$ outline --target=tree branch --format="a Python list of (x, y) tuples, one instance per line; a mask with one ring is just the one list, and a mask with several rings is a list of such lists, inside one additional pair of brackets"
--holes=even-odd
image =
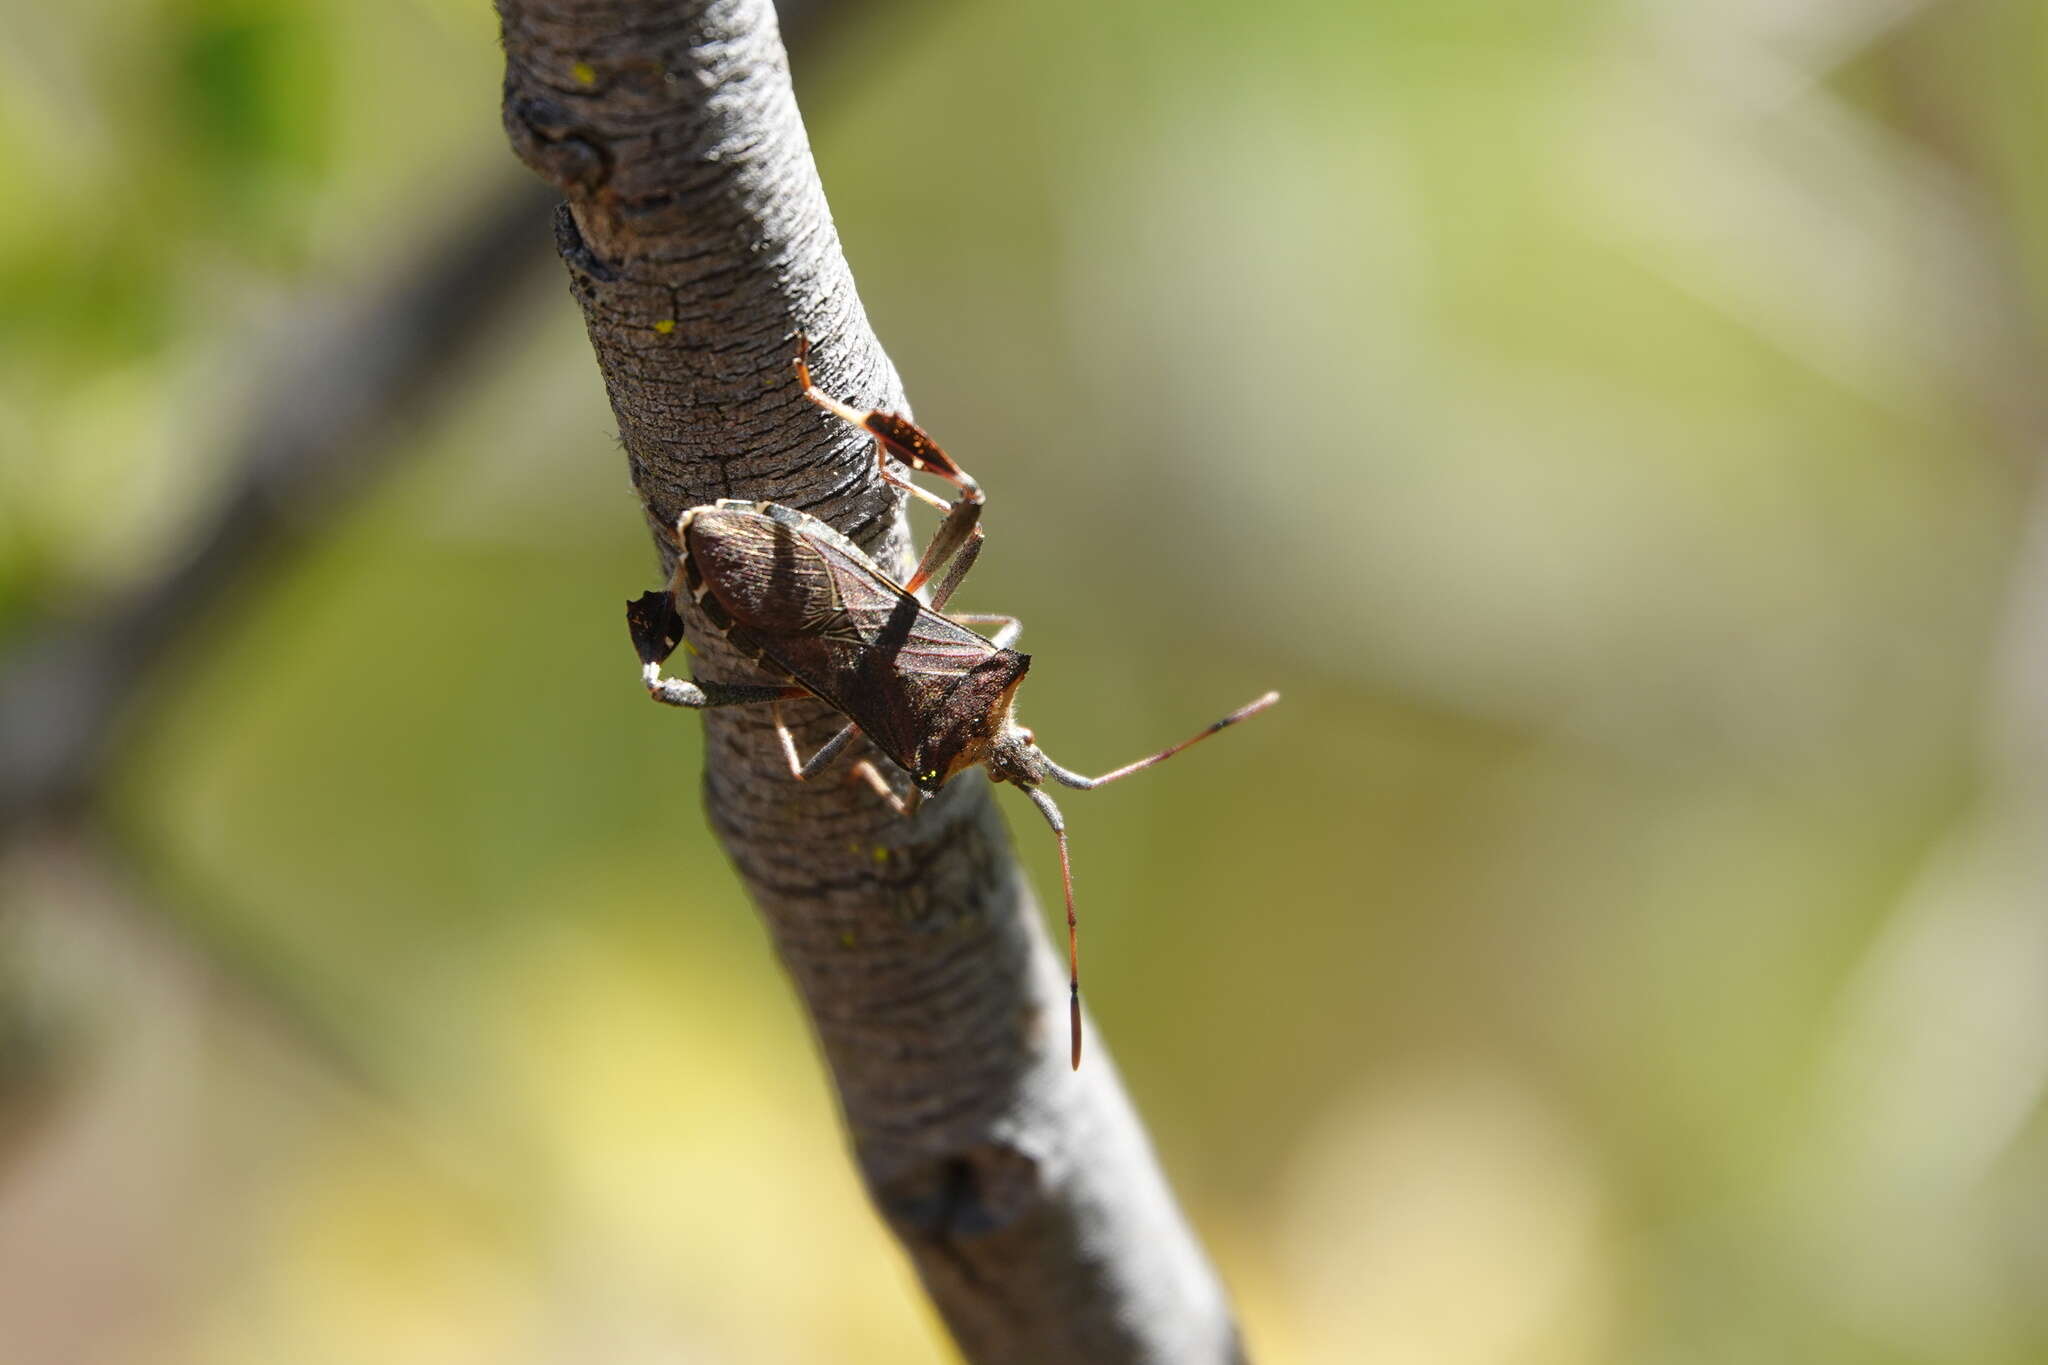
[[(766, 717), (743, 708), (706, 714), (708, 813), (766, 922), (818, 1035), (866, 1184), (967, 1356), (975, 1362), (1219, 1362), (1243, 1358), (1224, 1294), (1173, 1200), (1102, 1047), (1077, 1074), (1067, 1070), (1064, 972), (1051, 951), (983, 780), (963, 777), (907, 822), (858, 787), (791, 781)], [(499, 0), (508, 63), (503, 114), (521, 158), (569, 197), (556, 228), (650, 523), (671, 525), (681, 511), (723, 495), (770, 499), (818, 514), (898, 568), (906, 567), (908, 539), (899, 501), (877, 477), (868, 440), (806, 404), (791, 379), (792, 336), (800, 328), (816, 341), (820, 385), (857, 403), (902, 408), (901, 388), (864, 319), (810, 158), (768, 0)], [(702, 678), (755, 680), (700, 619), (686, 618)], [(836, 721), (820, 704), (805, 704), (790, 717), (814, 744)], [(650, 744), (676, 719), (665, 711), (648, 716)], [(621, 687), (633, 685), (622, 639)]]
[(530, 240), (548, 208), (543, 191), (509, 182), (484, 198), (474, 212), (367, 303), (331, 318), (269, 373), (228, 462), (232, 472), (227, 488), (159, 572), (85, 616), (32, 626), (0, 678), (0, 835), (42, 816), (66, 816), (90, 800), (109, 758), (120, 750), (129, 702), (160, 675), (161, 660), (236, 591), (264, 581), (258, 570), (331, 525), (334, 508), (381, 475), (397, 446), (388, 438), (394, 422), (447, 390), (450, 374), (471, 354), (514, 291), (506, 286), (532, 258)]
[[(150, 577), (77, 615), (34, 620), (21, 629), (0, 669), (0, 837), (45, 818), (63, 819), (89, 806), (112, 757), (123, 749), (137, 702), (160, 689), (164, 662), (238, 593), (263, 584), (263, 571), (336, 524), (340, 512), (387, 474), (406, 447), (390, 439), (394, 428), (459, 390), (452, 377), (489, 336), (520, 283), (548, 264), (543, 227), (559, 201), (547, 188), (511, 175), (479, 197), (468, 214), (393, 273), (390, 283), (362, 305), (323, 310), (317, 295), (300, 308), (288, 353), (271, 362), (225, 464), (231, 472), (222, 492)], [(785, 7), (790, 45), (808, 53), (864, 6), (803, 0)], [(332, 313), (311, 327), (303, 319)]]

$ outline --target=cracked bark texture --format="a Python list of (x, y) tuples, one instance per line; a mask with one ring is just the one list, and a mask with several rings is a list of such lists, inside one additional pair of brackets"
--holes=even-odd
[[(975, 1362), (1223, 1362), (1244, 1358), (1222, 1288), (1180, 1213), (1098, 1036), (1080, 1073), (1067, 1069), (1064, 970), (1049, 945), (985, 781), (970, 774), (905, 822), (859, 786), (791, 781), (761, 707), (705, 713), (707, 814), (759, 909), (813, 1024), (867, 1188), (968, 1359)], [(723, 496), (770, 499), (820, 515), (901, 572), (910, 549), (899, 497), (876, 477), (870, 442), (805, 402), (791, 377), (794, 332), (812, 336), (820, 386), (857, 404), (903, 408), (902, 389), (863, 316), (812, 162), (768, 0), (679, 3), (499, 0), (507, 60), (503, 118), (518, 155), (567, 196), (556, 229), (649, 522), (670, 525), (684, 509)], [(686, 614), (699, 678), (750, 682), (749, 667)], [(839, 723), (820, 703), (790, 708), (799, 739), (814, 747)], [(648, 718), (650, 745), (688, 719), (663, 709)], [(621, 626), (621, 687), (632, 672)], [(681, 876), (651, 850), (650, 866)]]

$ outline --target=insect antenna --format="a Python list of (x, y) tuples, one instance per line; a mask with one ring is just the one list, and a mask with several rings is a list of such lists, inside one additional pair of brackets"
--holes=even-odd
[[(1082, 1044), (1082, 1030), (1078, 980), (1078, 934), (1069, 846), (1063, 818), (1054, 800), (1038, 786), (1024, 786), (1025, 793), (1042, 814), (1057, 838), (1069, 940), (1071, 1061), (1074, 1068), (1079, 1068)], [(1064, 785), (1079, 789), (1093, 789), (1157, 764), (1217, 732), (1272, 706), (1279, 698), (1278, 692), (1268, 692), (1181, 742), (1099, 777), (1088, 777), (1066, 770), (1036, 751), (1035, 756), (1050, 777)]]
[(1078, 990), (1078, 937), (1068, 840), (1062, 815), (1050, 796), (1035, 787), (1024, 788), (1028, 797), (1043, 815), (1055, 834), (1057, 840), (1069, 939), (1071, 1064), (1077, 1071), (1080, 1063), (1082, 1044), (1082, 1029)]
[(1043, 759), (1048, 776), (1066, 786), (1079, 789), (1093, 789), (1136, 773), (1164, 761), (1206, 738), (1271, 706), (1279, 699), (1278, 691), (1271, 691), (1216, 721), (1190, 737), (1165, 749), (1100, 776), (1088, 777), (1067, 770), (1048, 759)]

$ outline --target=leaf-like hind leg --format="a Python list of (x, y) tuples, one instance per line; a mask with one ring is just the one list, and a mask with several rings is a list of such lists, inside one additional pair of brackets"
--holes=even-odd
[[(918, 426), (899, 414), (880, 410), (862, 411), (822, 391), (814, 384), (808, 364), (809, 339), (799, 333), (795, 370), (807, 400), (851, 424), (869, 432), (876, 442), (878, 471), (885, 481), (904, 490), (943, 513), (945, 517), (904, 588), (914, 594), (953, 560), (931, 603), (941, 609), (974, 562), (984, 536), (978, 522), (985, 498), (976, 481)], [(913, 472), (928, 473), (953, 485), (959, 495), (949, 504), (891, 469), (890, 455)]]
[(683, 638), (683, 627), (668, 591), (650, 591), (627, 605), (628, 628), (642, 663), (642, 681), (653, 701), (694, 710), (765, 703), (811, 695), (805, 688), (782, 685), (728, 684), (663, 677), (661, 667)]

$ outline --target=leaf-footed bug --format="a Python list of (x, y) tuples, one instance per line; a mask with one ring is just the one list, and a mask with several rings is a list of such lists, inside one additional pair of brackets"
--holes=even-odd
[[(1056, 835), (1069, 937), (1071, 1062), (1078, 1069), (1081, 1053), (1077, 928), (1068, 842), (1063, 816), (1042, 783), (1089, 790), (1137, 773), (1274, 704), (1279, 693), (1269, 692), (1176, 744), (1098, 777), (1082, 776), (1051, 761), (1013, 714), (1014, 698), (1032, 660), (1010, 647), (1022, 629), (1016, 617), (943, 613), (943, 608), (980, 551), (982, 494), (976, 482), (909, 420), (892, 412), (860, 411), (820, 391), (811, 381), (807, 341), (799, 335), (795, 371), (807, 399), (874, 436), (880, 476), (946, 513), (908, 582), (899, 584), (848, 538), (814, 516), (774, 503), (726, 499), (686, 510), (673, 528), (677, 562), (667, 589), (646, 594), (628, 605), (628, 622), (649, 694), (655, 701), (691, 709), (766, 703), (791, 773), (799, 781), (816, 776), (861, 733), (913, 780), (910, 799), (900, 798), (870, 760), (858, 760), (852, 771), (904, 816), (971, 766), (1024, 790)], [(660, 668), (683, 637), (678, 595), (685, 593), (729, 644), (781, 684), (720, 684), (663, 677)], [(778, 703), (804, 696), (825, 701), (849, 721), (807, 760), (801, 758)], [(952, 484), (958, 495), (949, 505), (889, 467), (892, 455), (911, 471), (929, 473)], [(998, 625), (992, 638), (976, 633), (969, 624)], [(943, 569), (928, 604), (920, 595)]]

